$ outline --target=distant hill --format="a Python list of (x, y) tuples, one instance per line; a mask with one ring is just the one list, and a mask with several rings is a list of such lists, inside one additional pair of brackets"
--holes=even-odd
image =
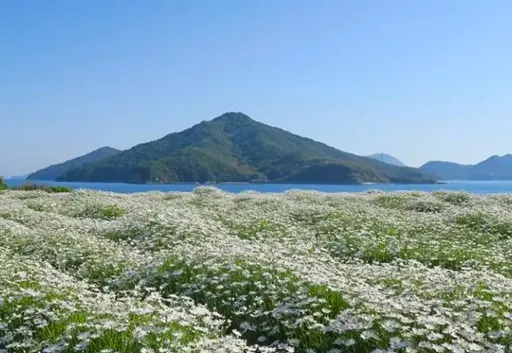
[(469, 178), (470, 172), (472, 165), (463, 165), (451, 162), (439, 161), (430, 161), (419, 168), (437, 177), (442, 180), (465, 180)]
[(381, 161), (388, 164), (404, 167), (406, 165), (401, 162), (401, 161), (390, 155), (385, 153), (378, 153), (370, 155), (367, 157), (372, 158)]
[(135, 183), (204, 182), (282, 182), (305, 183), (337, 183), (392, 182), (419, 183), (434, 182), (434, 178), (414, 168), (400, 168), (371, 159), (343, 152), (326, 145), (256, 121), (244, 114), (231, 112), (224, 114), (210, 121), (204, 121), (181, 132), (172, 133), (158, 140), (138, 145), (116, 155), (94, 163), (85, 164), (64, 172), (57, 180), (66, 181), (124, 182)]
[(102, 147), (87, 154), (67, 161), (59, 164), (53, 165), (37, 171), (27, 176), (26, 180), (54, 180), (61, 175), (70, 169), (77, 167), (83, 164), (99, 161), (107, 157), (113, 156), (119, 153), (120, 151), (116, 149), (109, 147)]
[(19, 176), (11, 176), (5, 179), (8, 180), (24, 180), (29, 176), (27, 175), (23, 175)]
[(451, 162), (431, 161), (420, 167), (420, 169), (432, 174), (443, 180), (512, 180), (512, 154), (508, 154), (503, 156), (499, 156), (495, 155), (475, 165), (463, 165)]
[(470, 179), (475, 180), (508, 180), (512, 179), (512, 154), (507, 154), (502, 157), (495, 155), (475, 165), (471, 168), (471, 172)]

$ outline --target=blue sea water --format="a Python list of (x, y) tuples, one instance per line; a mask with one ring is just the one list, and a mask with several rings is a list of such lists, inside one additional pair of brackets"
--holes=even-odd
[[(225, 191), (236, 193), (251, 190), (268, 193), (269, 192), (278, 193), (293, 189), (314, 190), (325, 192), (360, 192), (368, 190), (399, 191), (425, 191), (427, 192), (439, 190), (462, 191), (473, 193), (485, 194), (490, 193), (512, 193), (512, 181), (446, 181), (445, 184), (428, 185), (408, 184), (379, 184), (357, 185), (331, 185), (309, 184), (233, 184), (228, 183), (224, 184), (214, 184), (214, 186)], [(199, 186), (198, 184), (135, 184), (113, 183), (76, 183), (41, 181), (30, 181), (30, 183), (46, 185), (55, 185), (66, 186), (76, 189), (89, 189), (114, 192), (119, 193), (132, 193), (153, 191), (172, 192), (170, 191), (186, 192), (191, 191)], [(21, 185), (28, 182), (24, 180), (6, 180), (6, 183), (11, 186)]]

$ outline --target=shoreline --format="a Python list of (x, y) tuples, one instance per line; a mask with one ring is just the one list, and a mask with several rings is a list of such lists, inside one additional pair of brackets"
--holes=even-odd
[(60, 184), (76, 184), (80, 183), (85, 184), (114, 184), (137, 185), (156, 185), (160, 186), (169, 185), (193, 185), (204, 186), (227, 185), (275, 185), (350, 185), (355, 186), (386, 185), (445, 185), (449, 183), (443, 181), (429, 182), (373, 182), (351, 183), (336, 182), (326, 183), (304, 182), (291, 182), (269, 181), (237, 182), (207, 182), (203, 183), (199, 182), (180, 182), (158, 183), (154, 182), (140, 183), (131, 183), (119, 181), (55, 181), (49, 180), (7, 179), (6, 181), (15, 182), (18, 184), (39, 184), (43, 183)]

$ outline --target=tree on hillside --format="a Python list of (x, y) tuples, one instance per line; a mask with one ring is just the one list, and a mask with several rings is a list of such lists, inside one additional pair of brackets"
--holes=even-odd
[(0, 191), (5, 190), (7, 189), (7, 185), (5, 184), (4, 179), (3, 177), (0, 177)]

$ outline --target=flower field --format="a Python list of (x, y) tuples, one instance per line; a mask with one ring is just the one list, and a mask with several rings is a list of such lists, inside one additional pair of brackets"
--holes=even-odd
[(512, 195), (477, 196), (461, 193), (396, 193), (328, 194), (306, 191), (291, 191), (281, 194), (227, 193), (208, 187), (189, 193), (150, 193), (126, 195), (88, 191), (51, 194), (40, 191), (5, 191), (0, 193), (0, 352), (65, 352), (282, 352), (377, 353), (400, 352), (512, 352)]

